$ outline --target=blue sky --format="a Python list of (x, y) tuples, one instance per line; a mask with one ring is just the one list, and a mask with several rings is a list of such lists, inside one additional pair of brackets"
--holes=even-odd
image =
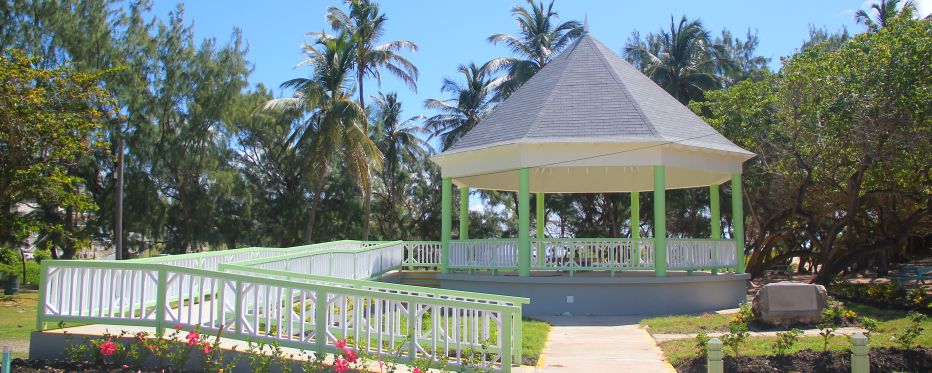
[[(868, 6), (863, 0), (847, 1), (662, 1), (556, 0), (555, 7), (563, 20), (588, 18), (592, 35), (617, 52), (621, 49), (632, 31), (653, 32), (669, 24), (670, 16), (698, 18), (716, 35), (724, 28), (742, 36), (747, 29), (757, 30), (760, 39), (759, 54), (772, 58), (771, 68), (778, 67), (779, 57), (791, 54), (807, 38), (810, 25), (836, 30), (846, 26), (850, 32), (860, 32), (864, 27), (853, 22), (853, 11)], [(383, 78), (381, 88), (367, 82), (367, 93), (398, 91), (406, 115), (427, 114), (421, 104), (427, 98), (445, 98), (439, 91), (442, 77), (455, 76), (456, 66), (473, 61), (480, 64), (492, 58), (507, 55), (505, 47), (490, 45), (485, 38), (495, 33), (514, 33), (517, 28), (509, 9), (516, 4), (524, 4), (522, 0), (419, 1), (383, 0), (379, 2), (389, 19), (385, 40), (411, 40), (419, 46), (419, 52), (407, 55), (419, 69), (418, 92), (413, 92), (393, 77)], [(300, 45), (307, 40), (306, 33), (325, 29), (324, 17), (328, 6), (343, 6), (342, 1), (229, 0), (223, 1), (191, 0), (185, 2), (186, 18), (193, 21), (197, 38), (214, 37), (221, 41), (227, 40), (234, 27), (240, 27), (250, 47), (249, 58), (255, 67), (249, 81), (276, 88), (284, 80), (309, 74), (308, 68), (295, 69), (294, 65), (301, 60)], [(171, 11), (179, 1), (155, 0), (154, 12), (161, 17)], [(932, 0), (919, 1), (920, 11), (927, 15)]]

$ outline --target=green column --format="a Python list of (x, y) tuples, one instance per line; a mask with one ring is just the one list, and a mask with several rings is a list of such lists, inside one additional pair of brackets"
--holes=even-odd
[(735, 172), (732, 176), (732, 188), (733, 232), (736, 248), (736, 252), (737, 264), (735, 269), (736, 273), (744, 273), (745, 268), (744, 247), (744, 219), (741, 174)]
[[(545, 194), (539, 191), (536, 195), (536, 239), (541, 240), (545, 238), (545, 227), (546, 223), (545, 208)], [(537, 251), (537, 265), (542, 266), (544, 265), (544, 243), (538, 240)]]
[(450, 178), (442, 178), (441, 205), (441, 251), (441, 258), (440, 269), (441, 273), (449, 273), (449, 244), (451, 239), (452, 221), (452, 203), (451, 199), (452, 189), (452, 183)]
[(666, 261), (666, 233), (665, 200), (665, 170), (664, 166), (654, 166), (654, 236), (654, 259), (655, 275), (658, 277), (665, 277), (667, 264)]
[(631, 193), (631, 221), (630, 226), (632, 237), (636, 239), (640, 237), (640, 211), (639, 192), (635, 191)]
[(518, 256), (519, 276), (526, 277), (530, 275), (530, 248), (529, 225), (529, 173), (527, 168), (521, 168), (519, 171), (518, 210), (519, 229), (518, 230)]
[(536, 195), (536, 239), (543, 239), (545, 234), (545, 226), (546, 222), (545, 211), (545, 206), (544, 201), (545, 197), (544, 193), (538, 192)]
[(722, 239), (720, 212), (719, 185), (710, 185), (710, 201), (711, 223), (711, 238), (717, 240)]
[(459, 239), (464, 240), (468, 239), (469, 233), (468, 234), (469, 224), (469, 187), (460, 187), (460, 207), (459, 230)]

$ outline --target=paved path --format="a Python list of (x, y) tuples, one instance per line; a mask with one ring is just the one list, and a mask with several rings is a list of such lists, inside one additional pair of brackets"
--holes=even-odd
[[(555, 317), (541, 318), (553, 325), (548, 342), (541, 357), (542, 361), (532, 372), (630, 372), (647, 373), (660, 372), (667, 373), (676, 371), (663, 359), (661, 351), (649, 334), (638, 326), (641, 317)], [(522, 369), (522, 371), (531, 372), (532, 370)]]

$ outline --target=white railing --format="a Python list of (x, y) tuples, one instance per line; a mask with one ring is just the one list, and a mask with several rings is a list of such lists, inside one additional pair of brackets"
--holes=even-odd
[(404, 241), (404, 250), (405, 254), (404, 265), (409, 268), (414, 268), (425, 267), (432, 268), (439, 267), (441, 263), (441, 255), (442, 243), (438, 241)]
[(354, 248), (350, 245), (345, 245), (338, 249), (318, 250), (242, 261), (236, 262), (247, 266), (254, 266), (258, 268), (306, 275), (325, 276), (343, 279), (369, 279), (401, 266), (404, 246), (401, 240), (373, 245), (356, 244)]
[(697, 269), (731, 267), (736, 266), (736, 249), (735, 242), (731, 240), (691, 239), (667, 239), (667, 265), (669, 269)]
[(481, 269), (513, 269), (518, 267), (518, 244), (517, 239), (489, 239), (487, 240), (469, 240), (451, 241), (449, 244), (449, 267), (454, 268)]
[(176, 326), (199, 327), (209, 334), (223, 328), (225, 337), (243, 340), (276, 341), (284, 346), (319, 351), (332, 351), (337, 340), (348, 339), (352, 348), (372, 354), (400, 356), (402, 362), (426, 359), (447, 361), (453, 365), (478, 365), (489, 369), (510, 371), (513, 357), (520, 357), (520, 305), (460, 300), (449, 297), (429, 297), (307, 282), (288, 281), (258, 274), (247, 275), (148, 263), (93, 261), (50, 261), (43, 261), (42, 283), (37, 322), (74, 322), (153, 327), (162, 330)]
[[(531, 266), (537, 269), (582, 270), (611, 270), (652, 269), (654, 264), (653, 239), (573, 238), (568, 239), (547, 239), (531, 241), (532, 253)], [(544, 254), (542, 258), (538, 255)]]

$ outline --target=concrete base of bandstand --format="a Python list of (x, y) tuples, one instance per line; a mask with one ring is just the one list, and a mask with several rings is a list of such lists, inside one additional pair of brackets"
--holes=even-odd
[(524, 316), (545, 316), (566, 315), (589, 316), (620, 316), (629, 315), (650, 316), (698, 313), (733, 308), (746, 300), (747, 283), (750, 278), (747, 274), (724, 273), (713, 275), (708, 272), (695, 272), (691, 274), (677, 271), (668, 272), (666, 277), (656, 277), (652, 271), (617, 272), (613, 275), (601, 272), (574, 272), (533, 272), (530, 277), (520, 277), (513, 273), (457, 272), (437, 275), (441, 288), (446, 289), (525, 297), (530, 299), (531, 303), (523, 306)]

